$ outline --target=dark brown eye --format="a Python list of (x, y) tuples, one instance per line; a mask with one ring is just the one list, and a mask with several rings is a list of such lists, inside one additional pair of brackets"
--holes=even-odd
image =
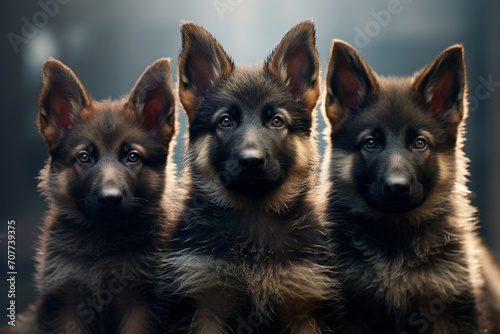
[(127, 161), (131, 163), (135, 163), (139, 161), (140, 157), (139, 153), (136, 151), (132, 151), (128, 154), (127, 159)]
[(85, 151), (80, 151), (78, 155), (78, 159), (80, 163), (89, 163), (90, 161), (90, 155), (89, 153)]
[(367, 137), (369, 138), (365, 139), (364, 144), (365, 147), (370, 150), (378, 148), (378, 146), (376, 140), (372, 137)]
[(413, 144), (414, 148), (418, 150), (422, 150), (426, 148), (428, 144), (427, 142), (424, 138), (420, 137), (419, 137), (417, 138), (416, 138)]
[(225, 115), (220, 118), (220, 125), (223, 127), (228, 127), (233, 125), (233, 123), (232, 119), (229, 115)]
[(271, 125), (274, 127), (282, 127), (284, 125), (284, 121), (282, 117), (280, 116), (276, 116), (272, 118)]

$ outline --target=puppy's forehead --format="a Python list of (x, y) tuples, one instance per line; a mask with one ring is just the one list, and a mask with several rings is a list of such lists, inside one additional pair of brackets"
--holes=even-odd
[(132, 118), (123, 107), (123, 104), (115, 103), (104, 103), (95, 108), (92, 113), (83, 118), (81, 126), (76, 128), (75, 138), (80, 138), (83, 140), (90, 141), (102, 149), (116, 151), (121, 149), (124, 144), (132, 144), (143, 141), (147, 138), (138, 121)]
[(267, 72), (260, 66), (239, 66), (231, 74), (220, 86), (217, 93), (222, 98), (233, 101), (253, 109), (271, 102), (278, 103), (288, 101), (290, 97), (285, 86), (281, 83), (273, 76)]
[(425, 109), (416, 102), (411, 85), (411, 80), (407, 78), (381, 78), (379, 90), (372, 103), (366, 107), (362, 114), (361, 121), (365, 127), (377, 127), (383, 129), (384, 132), (396, 135), (403, 135), (408, 131), (410, 127), (417, 130), (420, 129), (432, 128), (436, 126), (434, 118), (427, 114)]

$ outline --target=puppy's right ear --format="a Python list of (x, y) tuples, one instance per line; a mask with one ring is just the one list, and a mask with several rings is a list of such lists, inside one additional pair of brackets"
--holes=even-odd
[(44, 63), (42, 78), (42, 88), (39, 100), (39, 104), (38, 123), (40, 132), (48, 144), (50, 152), (55, 148), (67, 129), (72, 127), (76, 118), (82, 109), (91, 104), (91, 98), (73, 71), (62, 63), (54, 59), (49, 59)]
[(182, 51), (179, 57), (178, 63), (179, 85), (179, 96), (182, 104), (189, 119), (192, 119), (203, 98), (216, 82), (230, 74), (234, 68), (233, 62), (214, 38), (204, 29), (200, 26), (190, 22), (184, 22), (181, 29), (183, 44)]
[(326, 81), (325, 112), (331, 124), (332, 130), (338, 128), (344, 119), (352, 115), (358, 111), (378, 88), (378, 81), (374, 72), (350, 44), (334, 38), (327, 68), (326, 77)]

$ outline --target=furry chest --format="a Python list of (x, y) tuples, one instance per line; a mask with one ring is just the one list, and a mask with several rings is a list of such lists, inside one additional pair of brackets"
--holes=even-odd
[(393, 261), (387, 261), (381, 258), (371, 260), (362, 264), (352, 264), (347, 271), (347, 280), (349, 285), (361, 287), (379, 300), (383, 300), (389, 308), (395, 310), (408, 309), (411, 300), (429, 300), (450, 301), (470, 288), (470, 277), (463, 263), (459, 261), (451, 262), (444, 257), (434, 256), (421, 262), (417, 265), (408, 265), (403, 258)]
[(144, 265), (133, 259), (128, 258), (126, 259), (113, 257), (105, 258), (94, 263), (90, 263), (81, 259), (69, 258), (64, 258), (60, 256), (48, 259), (45, 264), (45, 269), (43, 273), (44, 279), (44, 285), (40, 288), (44, 291), (49, 291), (59, 286), (66, 284), (74, 285), (76, 290), (86, 289), (92, 294), (97, 294), (103, 291), (108, 291), (112, 293), (117, 293), (133, 285), (146, 282), (147, 272), (143, 269)]
[(214, 259), (208, 256), (187, 254), (175, 257), (175, 268), (178, 289), (190, 297), (194, 297), (205, 294), (209, 289), (233, 294), (235, 299), (244, 298), (250, 298), (255, 308), (261, 312), (268, 313), (270, 306), (283, 304), (288, 300), (312, 300), (323, 301), (331, 295), (332, 283), (326, 274), (327, 269), (323, 266), (309, 262), (285, 264), (279, 264), (268, 261), (257, 262), (252, 264)]

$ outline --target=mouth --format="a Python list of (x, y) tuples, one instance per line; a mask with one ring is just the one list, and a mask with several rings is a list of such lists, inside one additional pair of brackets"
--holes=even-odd
[(279, 181), (269, 179), (269, 178), (250, 176), (239, 176), (230, 179), (226, 184), (226, 188), (235, 192), (243, 193), (250, 196), (258, 197), (279, 187), (280, 183)]
[(125, 203), (121, 205), (108, 206), (104, 206), (100, 205), (93, 199), (81, 203), (80, 210), (88, 219), (111, 222), (116, 221), (121, 221), (126, 219), (134, 212), (131, 206)]
[(403, 214), (408, 213), (417, 208), (423, 204), (424, 200), (421, 196), (413, 195), (415, 196), (385, 196), (382, 194), (377, 195), (370, 193), (366, 193), (363, 197), (368, 206), (377, 211), (389, 214)]
[(386, 213), (407, 213), (417, 208), (420, 205), (416, 205), (408, 203), (387, 203), (385, 204), (373, 206), (372, 207), (377, 210)]
[(126, 211), (127, 210), (122, 210), (119, 209), (115, 210), (93, 210), (85, 212), (85, 214), (87, 218), (99, 221), (108, 221), (106, 222), (120, 221), (127, 217), (128, 215)]
[(364, 201), (371, 209), (388, 214), (406, 214), (420, 207), (425, 201), (426, 196), (418, 184), (414, 184), (413, 187), (405, 191), (396, 188), (395, 191), (392, 187), (390, 192), (387, 187), (382, 187), (377, 184), (371, 184), (362, 188), (360, 194)]

